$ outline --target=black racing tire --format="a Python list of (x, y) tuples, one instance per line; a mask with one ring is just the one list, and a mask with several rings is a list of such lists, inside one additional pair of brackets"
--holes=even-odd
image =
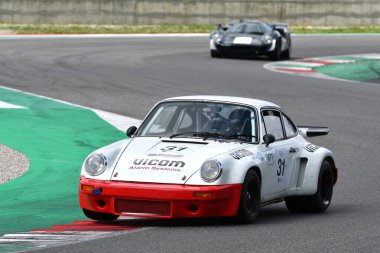
[(289, 45), (287, 49), (287, 50), (284, 51), (281, 56), (282, 58), (287, 60), (291, 58), (292, 45), (291, 44), (291, 40), (289, 37)]
[(286, 205), (289, 211), (295, 213), (305, 212), (310, 213), (321, 213), (325, 211), (330, 205), (333, 193), (333, 172), (331, 164), (328, 161), (324, 160), (321, 166), (319, 174), (317, 191), (314, 195), (308, 196), (298, 196), (286, 197), (285, 200)]
[(271, 60), (276, 61), (280, 60), (281, 56), (281, 41), (282, 40), (278, 39), (276, 41), (275, 50), (274, 48), (273, 52), (269, 53), (268, 56)]
[(259, 213), (260, 200), (261, 196), (261, 186), (260, 179), (257, 173), (253, 170), (249, 170), (246, 175), (244, 181), (240, 197), (239, 209), (237, 214), (236, 219), (239, 223), (247, 224), (251, 223), (255, 220)]
[(85, 216), (89, 218), (90, 219), (100, 221), (112, 221), (116, 220), (119, 216), (117, 215), (107, 213), (97, 212), (91, 211), (86, 209), (82, 209)]
[(292, 196), (290, 197), (285, 197), (285, 200), (286, 206), (289, 212), (294, 213), (298, 213), (306, 211), (305, 208), (305, 197), (301, 196)]
[(212, 58), (221, 57), (221, 55), (219, 51), (217, 50), (210, 50), (210, 55)]

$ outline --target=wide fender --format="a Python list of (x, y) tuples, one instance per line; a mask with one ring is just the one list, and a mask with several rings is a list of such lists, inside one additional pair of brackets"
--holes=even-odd
[[(235, 150), (227, 154), (219, 155), (212, 159), (219, 161), (222, 167), (222, 173), (219, 179), (214, 182), (208, 183), (203, 180), (200, 175), (200, 169), (192, 175), (186, 183), (190, 185), (214, 185), (237, 184), (242, 184), (248, 170), (254, 167), (257, 168), (262, 168), (263, 166), (264, 156), (257, 155), (253, 152), (246, 149)], [(241, 157), (244, 152), (246, 153)]]
[(215, 44), (214, 38), (210, 38), (210, 41), (209, 46), (210, 50), (217, 50), (217, 48)]
[(282, 49), (284, 45), (283, 44), (282, 37), (280, 33), (278, 31), (274, 30), (271, 32), (272, 42), (272, 43), (270, 47), (267, 51), (270, 52), (274, 51), (276, 47), (277, 42), (280, 38), (281, 42), (281, 47)]
[(272, 33), (273, 34), (271, 34), (273, 39), (277, 39), (282, 37), (280, 33), (276, 30), (273, 30)]
[(323, 161), (327, 159), (334, 161), (333, 155), (331, 151), (323, 147), (319, 147), (319, 148), (312, 152), (308, 151), (305, 149), (302, 151), (301, 156), (307, 158), (307, 160), (304, 177), (301, 189), (296, 195), (312, 195), (317, 192), (318, 184), (319, 174)]

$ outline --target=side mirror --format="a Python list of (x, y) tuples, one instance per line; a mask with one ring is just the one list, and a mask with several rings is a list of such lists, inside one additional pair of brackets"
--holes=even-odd
[(267, 147), (268, 145), (276, 141), (275, 140), (275, 139), (274, 135), (270, 134), (267, 134), (263, 136), (263, 140)]
[(136, 126), (132, 126), (128, 128), (126, 132), (126, 134), (128, 137), (132, 137), (132, 135), (136, 132), (137, 128)]

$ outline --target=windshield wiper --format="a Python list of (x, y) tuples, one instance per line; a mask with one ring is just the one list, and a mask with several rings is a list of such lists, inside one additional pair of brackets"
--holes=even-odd
[(205, 140), (209, 138), (224, 138), (228, 137), (224, 134), (216, 132), (201, 132), (199, 136), (204, 138), (202, 139)]
[(174, 134), (168, 137), (171, 139), (175, 137), (177, 137), (183, 135), (188, 135), (197, 136), (195, 135), (199, 132), (183, 132), (185, 133), (180, 133)]
[(224, 138), (228, 136), (225, 135), (220, 133), (214, 132), (186, 132), (184, 133), (179, 133), (171, 135), (169, 138), (172, 138), (184, 135), (192, 135), (194, 137), (203, 137), (204, 139), (205, 140), (209, 138), (216, 137), (220, 137)]
[(242, 138), (240, 137), (247, 138), (255, 138), (257, 137), (253, 135), (241, 134), (230, 134), (232, 135), (227, 135), (227, 139), (235, 139), (242, 140)]

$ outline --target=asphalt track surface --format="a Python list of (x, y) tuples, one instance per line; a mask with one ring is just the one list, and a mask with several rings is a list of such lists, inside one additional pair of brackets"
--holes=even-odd
[[(208, 48), (208, 38), (199, 38), (61, 39), (0, 40), (0, 84), (6, 86), (82, 105), (141, 119), (156, 102), (163, 98), (180, 95), (209, 94), (251, 97), (272, 101), (282, 106), (299, 125), (321, 125), (330, 127), (330, 134), (325, 137), (316, 137), (312, 142), (329, 148), (334, 152), (340, 173), (330, 208), (324, 214), (288, 214), (284, 203), (263, 207), (256, 223), (249, 225), (237, 225), (217, 219), (183, 220), (162, 221), (157, 223), (143, 220), (138, 222), (148, 228), (130, 233), (79, 243), (44, 249), (38, 252), (240, 252), (380, 252), (380, 168), (379, 164), (380, 138), (380, 84), (346, 82), (287, 75), (266, 70), (262, 66), (268, 63), (267, 59), (210, 59)], [(366, 53), (379, 53), (380, 36), (295, 36), (293, 40), (293, 59), (299, 58)]]

